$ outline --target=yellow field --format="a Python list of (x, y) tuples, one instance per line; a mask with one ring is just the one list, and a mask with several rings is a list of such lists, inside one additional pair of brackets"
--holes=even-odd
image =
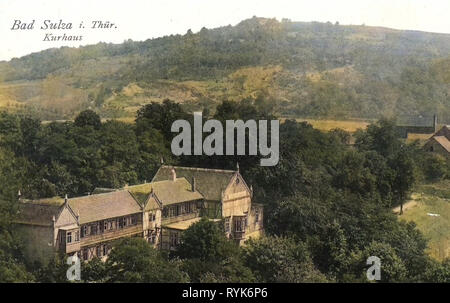
[[(300, 119), (295, 119), (296, 121), (301, 122), (307, 122), (317, 129), (323, 131), (330, 131), (337, 128), (353, 133), (358, 129), (364, 129), (371, 123), (364, 121), (352, 121), (336, 120), (332, 120)], [(280, 118), (281, 122), (285, 121), (287, 118)]]
[(417, 140), (422, 143), (424, 143), (434, 134), (420, 134), (408, 133), (407, 142), (411, 142)]

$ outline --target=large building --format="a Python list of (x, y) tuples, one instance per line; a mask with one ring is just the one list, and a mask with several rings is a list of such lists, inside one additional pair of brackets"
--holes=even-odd
[(69, 254), (77, 253), (82, 260), (89, 260), (94, 257), (105, 258), (110, 251), (115, 240), (125, 237), (143, 237), (156, 248), (174, 250), (180, 242), (182, 232), (203, 217), (219, 222), (223, 222), (227, 237), (241, 244), (251, 237), (259, 237), (263, 231), (263, 207), (252, 202), (252, 191), (238, 171), (165, 166), (161, 166), (152, 182), (118, 189), (96, 189), (91, 195), (73, 198), (53, 198), (34, 200), (21, 199), (21, 211), (17, 224), (25, 237), (26, 249), (25, 254), (32, 260), (48, 261), (57, 252)]
[[(232, 239), (241, 244), (251, 237), (258, 237), (263, 229), (263, 206), (252, 202), (253, 193), (252, 188), (247, 185), (239, 171), (238, 166), (235, 171), (231, 170), (224, 170), (167, 166), (161, 166), (152, 181), (156, 183), (178, 177), (184, 178), (191, 181), (194, 187), (202, 196), (203, 205), (200, 209), (200, 215), (213, 219), (224, 219), (225, 231), (228, 238)], [(185, 220), (171, 219), (163, 214), (162, 224), (164, 230), (168, 233), (169, 237), (175, 237), (179, 238), (179, 234), (188, 227)]]

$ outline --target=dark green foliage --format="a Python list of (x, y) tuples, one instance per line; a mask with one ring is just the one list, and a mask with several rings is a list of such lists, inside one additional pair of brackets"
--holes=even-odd
[(219, 262), (225, 259), (229, 256), (232, 255), (237, 248), (235, 243), (232, 242), (225, 237), (222, 226), (203, 217), (199, 222), (193, 225), (182, 234), (182, 243), (179, 248), (177, 254), (182, 258), (198, 259), (202, 261)]
[(75, 126), (82, 127), (92, 127), (95, 129), (99, 129), (101, 125), (101, 121), (100, 118), (94, 111), (90, 110), (85, 110), (78, 114), (74, 121)]
[(127, 238), (117, 242), (114, 247), (105, 265), (106, 275), (102, 278), (108, 282), (143, 282), (147, 283), (178, 282), (188, 282), (188, 276), (180, 270), (180, 265), (178, 261), (174, 260), (169, 261), (161, 252), (155, 249), (142, 238)]
[(256, 240), (250, 240), (248, 244), (243, 248), (243, 256), (244, 262), (248, 267), (254, 271), (258, 281), (263, 282), (283, 282), (288, 283), (311, 282), (326, 282), (327, 280), (315, 267), (310, 257), (309, 252), (305, 244), (297, 242), (290, 238), (276, 237), (266, 237)]
[(88, 262), (82, 262), (81, 265), (81, 280), (85, 282), (105, 282), (108, 280), (106, 263), (99, 259), (99, 258), (96, 257), (94, 258)]
[(176, 254), (183, 259), (183, 267), (188, 274), (193, 282), (228, 282), (232, 283), (245, 282), (254, 282), (256, 281), (251, 270), (244, 265), (240, 257), (239, 247), (233, 242), (225, 237), (223, 229), (223, 222), (213, 222), (203, 218), (200, 221), (192, 225), (183, 233), (181, 243)]

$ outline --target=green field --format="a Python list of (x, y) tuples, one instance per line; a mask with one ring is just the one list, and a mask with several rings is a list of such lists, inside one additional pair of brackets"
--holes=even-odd
[[(406, 208), (403, 215), (399, 217), (401, 220), (412, 221), (417, 224), (418, 229), (422, 231), (429, 241), (429, 246), (428, 251), (431, 256), (438, 260), (450, 257), (450, 180), (446, 180), (435, 184), (424, 185), (420, 186), (412, 196), (413, 201), (409, 202), (411, 206)], [(434, 216), (429, 214), (436, 214), (440, 216)]]

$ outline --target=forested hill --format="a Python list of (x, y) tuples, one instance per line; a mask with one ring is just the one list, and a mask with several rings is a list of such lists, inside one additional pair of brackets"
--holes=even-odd
[(43, 119), (73, 118), (81, 109), (93, 108), (104, 117), (134, 116), (136, 109), (143, 104), (168, 98), (185, 104), (188, 109), (207, 107), (213, 110), (216, 104), (224, 99), (236, 101), (246, 99), (275, 110), (278, 115), (293, 115), (303, 117), (342, 118), (377, 118), (381, 116), (438, 114), (441, 122), (450, 123), (450, 35), (363, 26), (347, 26), (331, 23), (279, 21), (253, 17), (236, 25), (202, 30), (195, 34), (190, 30), (184, 35), (175, 35), (138, 42), (126, 41), (120, 45), (103, 43), (77, 48), (50, 49), (6, 62), (0, 62), (0, 106), (13, 110), (35, 111)]

